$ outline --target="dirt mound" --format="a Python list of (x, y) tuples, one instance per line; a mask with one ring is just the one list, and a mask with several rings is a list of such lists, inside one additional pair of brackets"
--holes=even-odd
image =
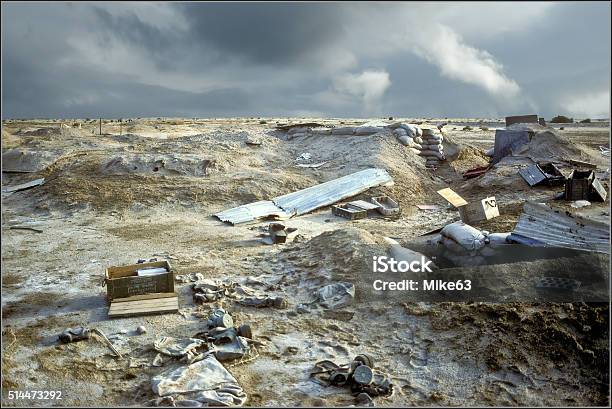
[(22, 143), (22, 138), (16, 135), (12, 134), (8, 132), (4, 129), (2, 129), (2, 148), (7, 149), (9, 149), (17, 147), (21, 145)]
[(120, 154), (112, 158), (101, 167), (101, 172), (105, 174), (114, 175), (137, 174), (164, 175), (179, 175), (200, 177), (207, 176), (216, 166), (216, 161), (213, 159), (204, 159), (198, 155), (176, 155), (132, 154)]
[(362, 286), (369, 286), (362, 278), (370, 276), (372, 256), (385, 255), (387, 246), (380, 237), (376, 237), (362, 229), (348, 227), (344, 229), (325, 232), (304, 243), (298, 243), (282, 253), (284, 257), (298, 274), (291, 279), (309, 294), (315, 289), (332, 282), (350, 282), (356, 286), (356, 299), (358, 302), (369, 289)]
[(12, 172), (37, 172), (42, 170), (57, 160), (65, 152), (61, 151), (42, 151), (38, 150), (34, 151), (17, 149), (12, 149), (2, 153), (2, 167), (3, 171)]
[(467, 146), (460, 149), (457, 158), (452, 161), (450, 165), (456, 172), (461, 174), (473, 168), (487, 166), (489, 163), (490, 158), (486, 156), (483, 150), (471, 146)]
[(527, 156), (535, 161), (557, 159), (566, 159), (570, 158), (577, 159), (586, 159), (589, 155), (585, 154), (582, 149), (571, 140), (552, 131), (546, 130), (535, 134), (530, 142), (522, 146), (513, 152), (514, 156)]

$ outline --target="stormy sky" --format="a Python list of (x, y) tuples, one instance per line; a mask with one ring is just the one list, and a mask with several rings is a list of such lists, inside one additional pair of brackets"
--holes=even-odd
[(2, 118), (61, 118), (295, 116), (350, 117), (401, 116), (416, 117), (499, 117), (511, 114), (538, 113), (548, 118), (559, 113), (574, 117), (609, 118), (610, 92), (610, 2), (483, 3), (143, 3), (2, 3)]

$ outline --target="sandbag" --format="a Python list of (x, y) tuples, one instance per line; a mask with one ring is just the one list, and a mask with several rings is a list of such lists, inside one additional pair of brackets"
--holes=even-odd
[(360, 126), (356, 128), (355, 129), (354, 134), (357, 135), (370, 135), (378, 133), (382, 131), (383, 129), (379, 127), (369, 126)]
[(416, 155), (420, 154), (420, 150), (413, 147), (408, 148), (415, 154), (418, 154)]
[(422, 137), (418, 136), (419, 137), (413, 138), (415, 142), (419, 144), (423, 144), (424, 141)]
[(417, 127), (417, 137), (421, 137), (423, 136), (423, 132), (421, 128), (419, 127)]
[(423, 149), (436, 151), (438, 152), (442, 152), (443, 150), (443, 146), (441, 145), (435, 144), (433, 145), (423, 145)]
[(297, 132), (299, 133), (289, 134), (288, 137), (289, 140), (294, 139), (300, 137), (306, 136), (306, 133), (302, 132)]
[(485, 155), (489, 157), (493, 157), (494, 155), (494, 148), (495, 147), (491, 148), (485, 151)]
[(287, 132), (287, 134), (292, 135), (296, 134), (297, 133), (303, 133), (307, 132), (310, 128), (306, 127), (292, 127), (294, 128), (290, 128)]
[(332, 131), (332, 135), (353, 135), (355, 131), (355, 128), (353, 127), (341, 127), (337, 128), (333, 128)]
[(436, 134), (434, 129), (429, 128), (426, 128), (422, 129), (422, 135), (425, 137), (432, 136)]
[(311, 130), (311, 133), (317, 135), (331, 135), (332, 133), (332, 129), (328, 128), (317, 128)]
[(458, 221), (445, 226), (440, 233), (443, 237), (449, 239), (458, 244), (466, 250), (471, 251), (480, 249), (485, 246), (486, 242), (485, 237), (482, 232), (475, 228), (460, 221)]
[(398, 128), (393, 131), (393, 133), (398, 137), (400, 137), (406, 135), (407, 137), (407, 133), (405, 129), (401, 128)]
[(421, 150), (419, 154), (421, 156), (430, 156), (435, 157), (442, 160), (446, 158), (445, 157), (443, 154), (443, 153), (431, 150)]
[(412, 138), (411, 137), (406, 135), (403, 135), (397, 138), (402, 145), (407, 146), (414, 146), (414, 142)]
[(509, 237), (511, 233), (491, 233), (485, 236), (488, 239), (489, 243), (494, 245), (503, 244), (509, 244), (508, 241), (508, 237)]
[(417, 137), (418, 135), (418, 127), (414, 125), (410, 124), (405, 124), (403, 122), (400, 126), (400, 128), (404, 129), (410, 137)]

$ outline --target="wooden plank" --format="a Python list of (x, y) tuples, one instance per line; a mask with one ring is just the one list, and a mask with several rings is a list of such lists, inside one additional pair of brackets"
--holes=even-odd
[(457, 208), (464, 206), (468, 204), (468, 202), (451, 189), (449, 188), (445, 188), (438, 191), (436, 192), (439, 194), (446, 200), (450, 203)]
[(41, 185), (45, 182), (45, 178), (41, 178), (28, 182), (19, 185), (9, 186), (2, 188), (2, 192), (5, 193), (15, 192), (17, 191), (24, 190), (37, 186)]
[(166, 298), (178, 296), (176, 292), (169, 292), (167, 293), (153, 293), (138, 295), (122, 298), (113, 299), (113, 303), (117, 303), (135, 301), (141, 300), (156, 299)]
[(111, 318), (126, 317), (140, 315), (157, 314), (178, 312), (178, 297), (170, 298), (159, 299), (157, 304), (142, 305), (143, 301), (135, 301), (119, 303), (117, 304), (113, 303), (109, 309), (108, 316)]
[(141, 300), (125, 302), (115, 304), (114, 302), (110, 305), (115, 309), (129, 309), (135, 306), (148, 307), (155, 307), (155, 306), (167, 303), (172, 302), (172, 298), (164, 298), (160, 299)]

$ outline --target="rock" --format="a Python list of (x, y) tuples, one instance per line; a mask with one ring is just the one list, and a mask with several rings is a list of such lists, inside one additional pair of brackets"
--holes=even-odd
[(141, 325), (137, 327), (136, 332), (140, 335), (141, 335), (147, 332), (146, 327)]

